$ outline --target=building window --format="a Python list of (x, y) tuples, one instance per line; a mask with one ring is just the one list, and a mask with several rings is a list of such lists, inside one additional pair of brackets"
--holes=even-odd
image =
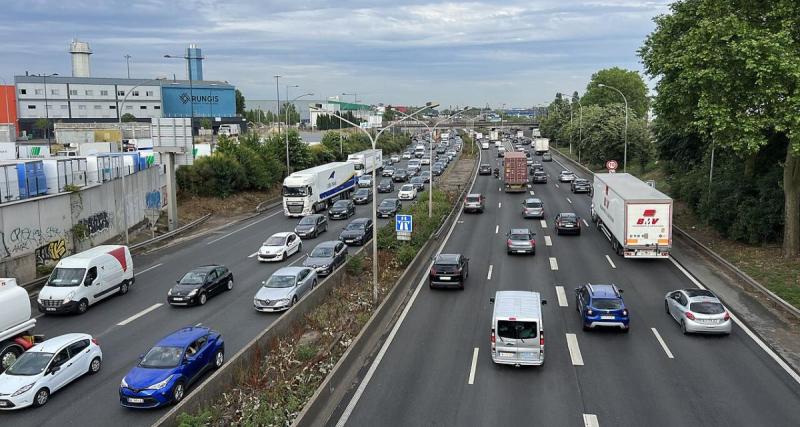
[(124, 98), (125, 94), (125, 91), (121, 90), (117, 91), (117, 93), (118, 96), (123, 96)]
[(59, 90), (57, 89), (51, 89), (51, 95), (59, 95)]
[(70, 95), (72, 96), (76, 96), (78, 95), (78, 91), (73, 89), (72, 88), (69, 92)]
[(147, 106), (143, 106), (145, 105), (141, 106), (140, 105), (140, 110), (146, 110), (147, 108)]
[(86, 105), (79, 105), (78, 108), (80, 110), (86, 110)]
[(101, 109), (103, 107), (100, 105), (94, 105), (94, 109), (97, 110)]
[(162, 108), (159, 106), (154, 106), (153, 108), (156, 110), (160, 110)]
[(100, 93), (101, 96), (108, 96), (108, 90), (101, 90)]
[(85, 90), (85, 95), (88, 96), (93, 96), (93, 90)]
[(116, 106), (114, 105), (109, 105), (109, 109), (114, 110), (116, 109)]
[(20, 94), (24, 95), (27, 94), (27, 89), (20, 89)]
[(44, 90), (42, 89), (35, 89), (35, 95), (42, 95), (44, 94)]
[(139, 95), (139, 91), (133, 91), (132, 94), (132, 96), (134, 96), (138, 97)]
[(154, 96), (154, 92), (152, 91), (146, 91), (146, 96), (150, 97)]
[(28, 105), (27, 108), (31, 110), (36, 109), (36, 105)]

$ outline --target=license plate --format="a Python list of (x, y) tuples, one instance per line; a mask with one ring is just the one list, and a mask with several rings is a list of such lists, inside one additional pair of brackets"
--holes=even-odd
[(46, 311), (56, 311), (56, 309), (54, 308), (46, 308)]
[(344, 241), (347, 243), (354, 243), (355, 241), (356, 240), (349, 239)]
[(129, 403), (144, 403), (144, 399), (140, 398), (129, 398), (127, 399)]
[(515, 353), (511, 352), (506, 352), (500, 351), (499, 354), (502, 357), (514, 357), (515, 355)]
[(520, 353), (521, 358), (529, 359), (533, 359), (534, 357), (534, 353), (530, 352), (524, 352)]
[(601, 319), (604, 320), (612, 320), (616, 317), (612, 316), (601, 316)]
[(184, 299), (181, 297), (174, 297), (173, 299), (176, 301), (181, 301)]
[(438, 278), (441, 280), (446, 281), (452, 280), (451, 279), (451, 277), (443, 276), (442, 276)]
[(563, 227), (567, 228), (571, 228), (575, 226), (571, 224), (567, 224)]
[(524, 253), (527, 251), (523, 250), (518, 250), (515, 252), (520, 253)]

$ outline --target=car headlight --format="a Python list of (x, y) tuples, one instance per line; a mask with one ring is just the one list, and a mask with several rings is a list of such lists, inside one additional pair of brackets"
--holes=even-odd
[(126, 383), (124, 376), (120, 383), (120, 388), (128, 388), (128, 386), (127, 381)]
[(167, 385), (173, 377), (173, 375), (170, 375), (162, 381), (158, 383), (146, 387), (147, 390), (158, 390), (166, 387)]
[(64, 298), (62, 302), (65, 304), (70, 302), (75, 295), (75, 291), (72, 291)]
[(36, 383), (31, 383), (20, 388), (15, 392), (12, 395), (12, 397), (15, 397), (24, 393), (30, 390), (35, 384)]
[(276, 302), (283, 303), (287, 303), (291, 300), (288, 298), (284, 298), (276, 300)]
[(190, 297), (194, 296), (198, 293), (198, 289), (195, 289), (191, 291), (188, 295)]

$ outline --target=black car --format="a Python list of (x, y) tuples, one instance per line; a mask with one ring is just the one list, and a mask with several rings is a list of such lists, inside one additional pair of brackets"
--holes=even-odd
[(548, 179), (546, 174), (544, 171), (538, 170), (534, 171), (530, 181), (533, 183), (547, 183)]
[(348, 252), (347, 247), (342, 241), (327, 241), (319, 244), (311, 251), (303, 263), (304, 267), (314, 268), (318, 276), (326, 276), (332, 273), (339, 266), (343, 264), (346, 260)]
[(468, 276), (469, 268), (469, 259), (460, 254), (440, 254), (433, 257), (435, 258), (429, 274), (429, 284), (430, 288), (439, 287), (457, 287), (464, 290), (464, 283)]
[(575, 178), (571, 184), (571, 191), (574, 193), (590, 193), (592, 187), (588, 180), (579, 178)]
[(328, 221), (324, 215), (318, 214), (312, 214), (301, 219), (294, 230), (295, 234), (304, 239), (307, 238), (316, 238), (321, 232), (327, 231)]
[(559, 213), (555, 219), (555, 229), (557, 234), (567, 233), (571, 233), (575, 234), (580, 235), (581, 229), (580, 222), (580, 218), (574, 213)]
[(330, 219), (345, 219), (349, 218), (355, 214), (355, 205), (351, 200), (343, 199), (334, 203), (328, 211), (328, 215)]
[(445, 170), (441, 167), (434, 167), (432, 170), (433, 175), (436, 176), (441, 176), (444, 171)]
[(447, 150), (447, 147), (441, 145), (437, 148), (436, 153), (439, 154), (445, 154)]
[(416, 188), (418, 192), (424, 191), (425, 187), (425, 179), (421, 176), (416, 176), (411, 178), (410, 183)]
[(396, 198), (388, 198), (383, 200), (377, 209), (377, 217), (382, 217), (390, 218), (398, 213), (402, 206), (400, 200)]
[(419, 176), (424, 179), (424, 183), (430, 183), (431, 179), (431, 172), (428, 170), (422, 170)]
[(373, 226), (372, 220), (368, 218), (357, 218), (350, 222), (340, 234), (339, 240), (349, 245), (362, 245), (371, 239)]
[(394, 181), (391, 181), (393, 180), (386, 178), (388, 179), (382, 179), (379, 183), (377, 187), (377, 191), (380, 193), (390, 193), (394, 191), (395, 189)]
[(372, 190), (368, 188), (362, 188), (357, 190), (354, 194), (352, 199), (355, 204), (366, 204), (372, 201), (373, 195)]
[(226, 267), (218, 265), (206, 265), (194, 269), (184, 275), (167, 293), (167, 300), (170, 305), (204, 305), (207, 301), (208, 297), (233, 288), (234, 283), (232, 274)]
[(406, 182), (409, 178), (409, 174), (407, 170), (405, 169), (396, 169), (393, 175), (392, 176), (392, 180), (395, 182)]
[(484, 163), (479, 166), (479, 175), (491, 175), (492, 171), (491, 165), (487, 163)]

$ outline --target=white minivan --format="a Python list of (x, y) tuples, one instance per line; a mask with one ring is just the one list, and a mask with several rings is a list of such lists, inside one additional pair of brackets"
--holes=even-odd
[(494, 305), (491, 327), (491, 356), (494, 363), (501, 364), (507, 364), (516, 366), (527, 365), (544, 365), (544, 339), (541, 304), (546, 304), (538, 292), (522, 291), (499, 291), (490, 300)]
[(39, 311), (46, 314), (73, 312), (81, 314), (87, 311), (89, 306), (107, 297), (117, 293), (124, 294), (128, 292), (129, 288), (135, 281), (132, 258), (128, 247), (120, 245), (102, 245), (65, 258), (58, 262), (45, 285), (41, 290), (37, 299)]

